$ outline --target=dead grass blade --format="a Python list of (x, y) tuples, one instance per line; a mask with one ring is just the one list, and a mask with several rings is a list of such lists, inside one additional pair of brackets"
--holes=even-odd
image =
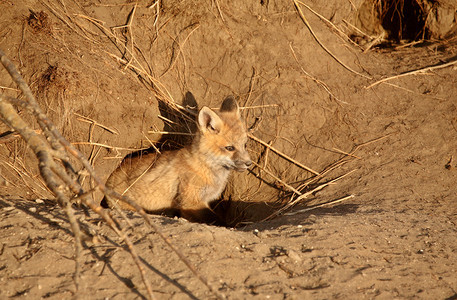
[[(96, 26), (109, 40), (113, 42), (115, 46), (123, 50), (125, 53), (121, 56), (105, 51), (110, 56), (129, 68), (143, 78), (145, 82), (149, 82), (150, 86), (156, 97), (178, 111), (186, 111), (186, 109), (175, 102), (171, 94), (164, 85), (151, 74), (147, 70), (136, 57), (134, 52), (121, 40), (108, 29), (104, 26), (103, 22), (94, 18), (84, 15), (78, 14), (77, 17), (84, 19)], [(126, 58), (127, 55), (129, 59)]]
[[(312, 177), (293, 189), (301, 192), (299, 193), (293, 192), (290, 199), (287, 203), (281, 205), (281, 207), (266, 218), (261, 221), (265, 221), (270, 220), (280, 215), (291, 215), (295, 212), (285, 214), (285, 212), (291, 209), (295, 206), (315, 193), (331, 185), (355, 172), (357, 169), (352, 170), (326, 182), (319, 184), (317, 184), (322, 179), (331, 172), (339, 168), (350, 161), (362, 158), (354, 154), (363, 147), (382, 140), (390, 136), (395, 133), (391, 133), (386, 135), (382, 136), (354, 146), (352, 150), (348, 152), (337, 149), (334, 150), (344, 155), (343, 157), (328, 166), (317, 175)], [(300, 210), (299, 212), (305, 212), (316, 208), (341, 202), (354, 197), (353, 195), (326, 203), (317, 205)], [(307, 188), (317, 183), (316, 187), (309, 189)]]
[(148, 134), (152, 134), (169, 135), (179, 135), (192, 136), (196, 135), (194, 133), (180, 132), (176, 132), (160, 131), (148, 131)]
[(334, 200), (324, 203), (323, 203), (313, 206), (303, 209), (291, 212), (285, 213), (283, 214), (289, 216), (311, 211), (316, 209), (319, 208), (336, 204), (351, 199), (355, 197), (356, 196), (352, 194), (347, 196)]
[(342, 66), (346, 69), (352, 73), (367, 79), (371, 79), (372, 78), (368, 76), (354, 70), (348, 66), (344, 63), (329, 50), (320, 40), (315, 33), (311, 26), (307, 20), (300, 7), (299, 4), (302, 4), (302, 2), (295, 0), (294, 0), (294, 4), (300, 17), (307, 27), (316, 41), (324, 50), (326, 52), (336, 61)]
[(0, 89), (4, 89), (9, 90), (16, 91), (16, 92), (20, 90), (16, 88), (4, 87), (6, 86), (0, 86)]
[(285, 211), (290, 209), (303, 200), (307, 198), (311, 195), (319, 191), (345, 177), (351, 174), (357, 170), (352, 170), (348, 172), (329, 181), (321, 184), (314, 188), (304, 193), (299, 194), (298, 197), (293, 198), (286, 204), (262, 221), (269, 220), (278, 216), (279, 215), (283, 214)]
[(148, 148), (129, 148), (112, 146), (100, 143), (94, 142), (75, 142), (71, 144), (74, 145), (90, 145), (97, 146), (109, 149), (117, 150), (134, 151), (146, 150)]
[(226, 23), (225, 22), (225, 20), (222, 13), (220, 6), (218, 2), (218, 0), (214, 0), (214, 1), (216, 5), (216, 7), (221, 18), (222, 22)]
[(305, 170), (312, 173), (317, 176), (320, 175), (319, 172), (315, 171), (299, 162), (287, 155), (275, 148), (258, 138), (251, 134), (248, 134), (248, 137), (264, 146), (268, 148), (277, 154), (281, 157), (296, 165)]
[(188, 39), (192, 33), (198, 29), (200, 25), (197, 23), (195, 23), (188, 26), (181, 31), (182, 32), (186, 31), (190, 31), (181, 44), (179, 41), (179, 34), (178, 36), (174, 41), (172, 45), (172, 56), (171, 58), (168, 66), (162, 73), (159, 77), (161, 77), (165, 75), (168, 71), (172, 69), (174, 65), (177, 60), (178, 56), (182, 53), (182, 49)]
[(297, 2), (305, 7), (324, 22), (332, 28), (346, 41), (348, 41), (355, 46), (359, 48), (360, 48), (360, 45), (359, 45), (352, 40), (349, 36), (342, 31), (335, 25), (329, 20), (314, 10), (309, 6), (303, 2), (301, 1), (297, 1)]
[(440, 63), (435, 65), (422, 68), (415, 70), (409, 71), (396, 75), (385, 78), (382, 79), (377, 81), (366, 87), (364, 88), (368, 89), (373, 87), (381, 83), (395, 79), (407, 76), (420, 74), (424, 74), (429, 71), (445, 68), (451, 66), (455, 64), (457, 64), (457, 59), (446, 63)]
[(289, 46), (296, 61), (298, 65), (304, 74), (309, 78), (314, 81), (319, 85), (333, 98), (339, 102), (343, 103), (344, 104), (349, 104), (346, 102), (341, 100), (333, 94), (327, 84), (308, 73), (302, 66), (299, 61), (296, 55), (295, 51), (292, 46), (292, 44), (289, 44)]
[(286, 182), (269, 171), (265, 168), (254, 162), (252, 162), (255, 166), (261, 169), (275, 180), (279, 182), (283, 185), (290, 191), (299, 195), (302, 193), (290, 185), (286, 183)]
[(79, 114), (74, 112), (73, 114), (74, 114), (79, 117), (78, 120), (81, 121), (93, 124), (96, 126), (100, 127), (109, 132), (113, 134), (119, 135), (119, 133), (117, 130), (113, 129), (101, 124), (94, 120), (90, 118)]

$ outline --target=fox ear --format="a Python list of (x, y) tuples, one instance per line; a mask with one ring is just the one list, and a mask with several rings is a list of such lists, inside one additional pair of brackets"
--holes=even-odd
[(214, 133), (218, 133), (221, 131), (223, 123), (222, 119), (212, 110), (208, 107), (204, 106), (205, 107), (202, 107), (198, 115), (198, 123), (200, 128), (204, 131), (208, 131)]
[(237, 114), (239, 114), (239, 107), (237, 102), (234, 97), (230, 95), (231, 96), (226, 97), (226, 98), (223, 102), (220, 109), (221, 112), (234, 112)]

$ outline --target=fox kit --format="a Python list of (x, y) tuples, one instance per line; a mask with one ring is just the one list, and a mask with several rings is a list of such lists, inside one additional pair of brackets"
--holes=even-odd
[[(119, 193), (127, 196), (148, 212), (155, 213), (169, 211), (176, 211), (181, 216), (191, 221), (204, 222), (212, 221), (214, 216), (208, 204), (219, 198), (227, 183), (231, 170), (244, 171), (252, 164), (246, 148), (247, 136), (245, 127), (241, 119), (238, 105), (233, 97), (227, 97), (223, 102), (218, 113), (207, 107), (202, 107), (197, 118), (198, 131), (191, 145), (178, 150), (164, 152), (160, 154), (156, 153), (150, 153), (142, 156), (125, 158), (118, 168), (108, 178), (106, 185)], [(134, 209), (129, 205), (118, 200), (117, 204), (123, 209)], [(104, 198), (106, 204), (112, 208), (113, 203)]]

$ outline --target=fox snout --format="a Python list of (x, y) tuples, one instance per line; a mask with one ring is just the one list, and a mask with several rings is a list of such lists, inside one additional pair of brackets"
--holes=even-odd
[(239, 172), (242, 172), (248, 169), (252, 164), (252, 163), (249, 159), (249, 161), (240, 162), (236, 162), (235, 164), (236, 166), (235, 165), (235, 170)]
[(242, 172), (249, 168), (252, 164), (252, 162), (248, 154), (246, 152), (245, 157), (244, 157), (234, 161), (235, 163), (235, 170), (239, 172)]

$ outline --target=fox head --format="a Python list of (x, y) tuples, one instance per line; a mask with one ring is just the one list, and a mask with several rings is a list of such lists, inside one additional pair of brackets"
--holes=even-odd
[(198, 143), (199, 152), (202, 153), (209, 164), (230, 170), (245, 171), (252, 163), (246, 148), (247, 138), (246, 130), (240, 116), (239, 107), (235, 99), (229, 95), (223, 102), (218, 113), (205, 106), (200, 109), (198, 116), (198, 125), (200, 133)]

